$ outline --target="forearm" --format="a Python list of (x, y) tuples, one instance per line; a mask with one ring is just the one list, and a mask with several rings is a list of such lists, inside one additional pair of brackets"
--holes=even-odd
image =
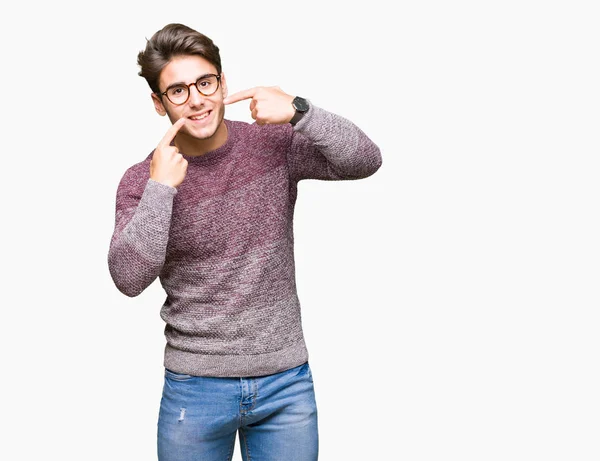
[(109, 270), (115, 284), (120, 291), (128, 296), (137, 296), (154, 281), (159, 274), (164, 264), (171, 220), (173, 201), (176, 189), (159, 183), (150, 179), (134, 212), (126, 224), (119, 221), (125, 219), (126, 210), (117, 211), (117, 221), (114, 235), (111, 241), (108, 257)]
[(310, 109), (302, 119), (295, 125), (294, 130), (306, 137), (326, 160), (326, 178), (331, 179), (357, 179), (371, 176), (381, 165), (382, 161), (380, 149), (363, 131), (350, 121), (342, 117), (315, 106), (311, 105)]

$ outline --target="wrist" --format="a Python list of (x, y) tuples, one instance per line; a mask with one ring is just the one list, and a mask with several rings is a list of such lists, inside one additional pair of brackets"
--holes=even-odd
[(290, 125), (294, 126), (301, 120), (308, 111), (310, 106), (308, 100), (297, 95), (292, 101), (292, 105), (295, 111), (294, 115), (290, 121)]

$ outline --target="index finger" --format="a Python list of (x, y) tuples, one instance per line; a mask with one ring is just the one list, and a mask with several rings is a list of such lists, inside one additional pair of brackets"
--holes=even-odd
[(182, 117), (173, 124), (168, 130), (165, 135), (161, 140), (158, 145), (160, 147), (164, 147), (168, 146), (175, 137), (177, 133), (180, 129), (185, 123), (185, 117)]
[(253, 98), (256, 92), (257, 87), (249, 89), (240, 91), (232, 95), (225, 98), (223, 102), (225, 105), (230, 104), (241, 101), (247, 99)]

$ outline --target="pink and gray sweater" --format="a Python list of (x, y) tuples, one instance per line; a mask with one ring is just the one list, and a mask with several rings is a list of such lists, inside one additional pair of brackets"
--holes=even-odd
[(297, 125), (259, 125), (227, 120), (228, 138), (224, 145), (199, 157), (184, 156), (188, 162), (186, 178), (176, 189), (149, 179), (149, 166), (152, 154), (126, 171), (118, 187), (116, 198), (116, 221), (108, 255), (109, 271), (118, 289), (128, 296), (137, 296), (158, 277), (167, 295), (160, 314), (166, 323), (164, 367), (176, 372), (200, 376), (233, 377), (261, 376), (286, 370), (306, 362), (308, 355), (302, 331), (300, 305), (296, 289), (293, 244), (293, 217), (298, 182), (302, 179), (340, 180), (364, 178), (374, 173), (381, 165), (381, 155), (377, 146), (352, 122), (313, 105)]

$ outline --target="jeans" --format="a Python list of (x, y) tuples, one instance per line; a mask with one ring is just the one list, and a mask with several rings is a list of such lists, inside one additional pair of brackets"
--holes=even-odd
[(317, 411), (311, 371), (308, 362), (294, 368), (267, 376), (244, 378), (199, 377), (176, 373), (166, 369), (158, 423), (158, 461), (230, 461), (233, 455), (236, 434), (239, 430), (240, 451), (244, 461), (316, 461), (318, 457), (318, 442)]

